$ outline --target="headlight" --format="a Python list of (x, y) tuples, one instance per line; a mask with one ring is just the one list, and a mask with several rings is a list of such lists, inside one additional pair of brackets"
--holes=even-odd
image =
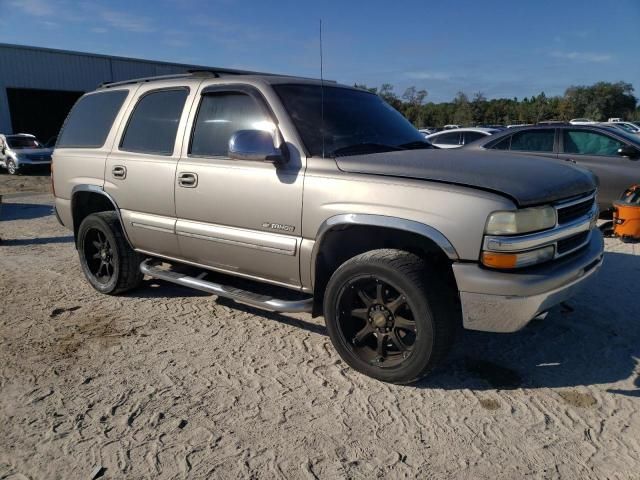
[(487, 221), (485, 232), (490, 235), (507, 235), (520, 234), (534, 232), (551, 228), (556, 225), (556, 210), (552, 207), (549, 206), (545, 207), (539, 207), (529, 208), (513, 211), (498, 211), (491, 214)]
[(514, 253), (504, 253), (485, 251), (482, 254), (482, 264), (488, 267), (500, 269), (511, 269), (520, 268), (541, 263), (550, 260), (554, 257), (555, 249), (553, 245), (524, 252)]

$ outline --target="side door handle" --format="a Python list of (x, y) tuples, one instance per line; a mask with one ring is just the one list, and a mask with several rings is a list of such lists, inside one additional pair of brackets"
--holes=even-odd
[(126, 173), (127, 171), (125, 166), (115, 165), (112, 170), (112, 175), (114, 178), (121, 179), (125, 179), (126, 177)]
[(185, 172), (179, 174), (178, 181), (179, 186), (186, 188), (195, 188), (198, 183), (198, 176), (194, 173)]

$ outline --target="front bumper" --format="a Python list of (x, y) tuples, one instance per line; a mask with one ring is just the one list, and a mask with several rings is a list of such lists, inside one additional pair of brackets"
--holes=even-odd
[(36, 167), (48, 165), (51, 165), (51, 160), (20, 160), (20, 159), (15, 161), (16, 167), (19, 168), (23, 168)]
[(583, 250), (566, 258), (528, 269), (524, 272), (502, 272), (485, 269), (476, 264), (457, 263), (452, 266), (458, 286), (462, 308), (464, 329), (506, 333), (516, 331), (522, 328), (537, 316), (571, 297), (598, 271), (602, 264), (604, 244), (601, 234), (598, 229), (593, 229), (588, 244)]

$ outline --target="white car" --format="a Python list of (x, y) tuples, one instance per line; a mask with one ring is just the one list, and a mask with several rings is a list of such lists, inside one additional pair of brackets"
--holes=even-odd
[(584, 118), (578, 118), (574, 119), (571, 119), (569, 123), (573, 125), (583, 125), (595, 124), (599, 123), (590, 119)]
[(496, 129), (484, 128), (460, 128), (452, 130), (446, 130), (427, 136), (426, 139), (432, 144), (442, 149), (458, 148), (479, 139), (493, 134), (500, 131)]
[(446, 130), (457, 129), (462, 128), (458, 125), (454, 124), (447, 124), (449, 125), (444, 125), (443, 129)]
[(51, 159), (52, 149), (44, 147), (36, 138), (34, 135), (20, 133), (18, 134), (4, 135), (0, 134), (0, 166), (6, 169), (10, 175), (14, 175), (28, 169), (51, 164)]
[(640, 127), (638, 127), (635, 123), (631, 122), (621, 121), (613, 121), (611, 122), (607, 122), (606, 125), (608, 125), (618, 127), (626, 131), (637, 134), (640, 133)]

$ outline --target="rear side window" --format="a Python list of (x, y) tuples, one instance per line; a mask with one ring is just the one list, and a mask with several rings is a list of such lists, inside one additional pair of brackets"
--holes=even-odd
[(554, 129), (542, 129), (536, 130), (518, 132), (513, 135), (511, 141), (511, 150), (538, 152), (553, 152), (555, 132)]
[(612, 156), (618, 156), (618, 150), (625, 145), (621, 142), (608, 136), (598, 133), (588, 131), (572, 130), (565, 130), (563, 133), (564, 152), (568, 153), (589, 155)]
[(57, 143), (57, 148), (99, 148), (103, 146), (114, 120), (129, 92), (128, 90), (113, 90), (88, 95), (80, 98), (71, 111), (64, 125)]
[(486, 136), (482, 133), (480, 132), (465, 132), (464, 135), (465, 139), (464, 144), (467, 144), (477, 140)]
[(446, 133), (433, 138), (432, 143), (439, 145), (460, 145), (460, 132), (453, 132), (451, 133)]
[(131, 115), (120, 145), (121, 150), (144, 153), (165, 155), (169, 155), (173, 153), (179, 121), (189, 92), (185, 87), (180, 89), (156, 91), (149, 93), (141, 97)]
[(228, 156), (228, 147), (231, 136), (238, 130), (253, 129), (273, 131), (275, 127), (271, 120), (257, 101), (251, 96), (244, 93), (234, 92), (206, 94), (202, 98), (194, 128), (190, 153), (199, 156)]
[(499, 141), (492, 146), (490, 148), (498, 150), (509, 150), (510, 148), (511, 136), (506, 136), (505, 138)]

